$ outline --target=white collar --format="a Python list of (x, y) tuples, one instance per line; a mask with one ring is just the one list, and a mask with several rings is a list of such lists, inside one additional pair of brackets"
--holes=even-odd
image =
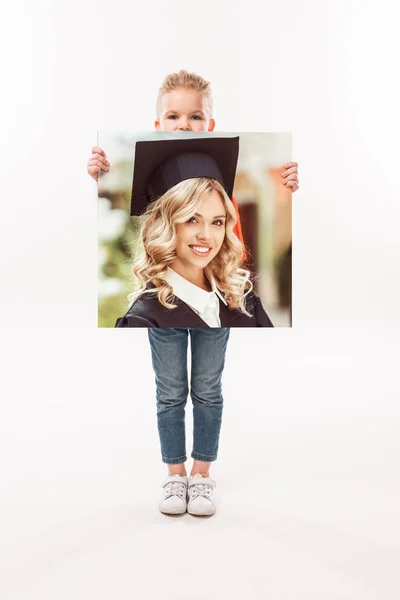
[(203, 314), (212, 299), (217, 295), (226, 306), (227, 304), (221, 293), (219, 291), (216, 285), (214, 278), (210, 277), (210, 282), (212, 289), (211, 293), (206, 291), (192, 283), (180, 275), (169, 266), (163, 278), (173, 289), (174, 296), (176, 296), (201, 314)]

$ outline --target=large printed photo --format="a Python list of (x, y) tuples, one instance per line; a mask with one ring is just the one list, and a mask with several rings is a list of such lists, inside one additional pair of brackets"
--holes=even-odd
[(292, 303), (291, 282), (291, 191), (282, 184), (283, 165), (291, 160), (291, 135), (286, 133), (159, 132), (98, 132), (98, 143), (105, 151), (111, 167), (99, 176), (98, 214), (99, 258), (98, 327), (237, 327), (260, 326), (290, 327)]

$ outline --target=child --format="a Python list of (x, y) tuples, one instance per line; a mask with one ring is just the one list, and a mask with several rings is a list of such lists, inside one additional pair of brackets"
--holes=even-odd
[(147, 206), (141, 229), (142, 255), (134, 262), (133, 271), (138, 289), (130, 298), (132, 305), (125, 316), (117, 320), (116, 327), (233, 327), (272, 326), (259, 298), (251, 291), (250, 272), (241, 268), (242, 246), (234, 232), (236, 213), (231, 199), (239, 150), (239, 138), (196, 138), (136, 142), (131, 214), (140, 214), (142, 206)]
[[(190, 513), (197, 515), (212, 515), (216, 509), (213, 499), (213, 490), (216, 484), (209, 476), (211, 464), (217, 457), (223, 405), (221, 382), (227, 344), (230, 332), (229, 328), (167, 328), (149, 328), (148, 332), (156, 383), (157, 417), (161, 448), (162, 461), (168, 465), (168, 477), (162, 482), (159, 509), (168, 514)], [(214, 131), (214, 126), (211, 90), (208, 82), (199, 76), (185, 71), (167, 76), (158, 92), (156, 130), (177, 131)], [(186, 457), (184, 416), (188, 392), (187, 345), (189, 334), (191, 339), (192, 370), (190, 392), (193, 404), (193, 450), (191, 456), (195, 459), (188, 479), (185, 467)], [(94, 146), (88, 164), (88, 172), (96, 180), (100, 171), (108, 171), (109, 165), (103, 150)], [(286, 169), (282, 174), (282, 183), (294, 191), (298, 189), (297, 163), (292, 162), (284, 165)]]

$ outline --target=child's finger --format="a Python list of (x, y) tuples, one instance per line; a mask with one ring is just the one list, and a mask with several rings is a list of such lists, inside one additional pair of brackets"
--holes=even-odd
[(292, 167), (284, 171), (281, 175), (281, 177), (286, 177), (292, 173), (297, 173), (297, 167)]
[(289, 174), (289, 176), (285, 178), (283, 178), (282, 183), (285, 184), (289, 181), (298, 181), (298, 177), (296, 173), (291, 173), (293, 174)]
[(285, 183), (285, 187), (291, 188), (292, 192), (297, 191), (298, 188), (299, 190), (299, 185), (298, 181), (290, 180), (292, 181), (288, 181), (286, 185)]
[(298, 167), (298, 163), (293, 161), (291, 162), (286, 163), (282, 166), (287, 169), (291, 167)]
[(106, 167), (109, 167), (110, 165), (109, 161), (105, 158), (98, 154), (94, 154), (93, 156), (92, 154), (92, 159), (94, 159), (96, 158), (100, 163)]
[(93, 166), (88, 168), (88, 172), (91, 177), (97, 181), (98, 177), (98, 173), (101, 171), (100, 167), (93, 167)]
[(92, 154), (97, 153), (105, 157), (106, 157), (106, 155), (104, 151), (99, 147), (97, 146), (93, 146), (92, 149)]
[(88, 172), (92, 171), (96, 173), (101, 173), (105, 172), (105, 170), (98, 166), (89, 166), (88, 168)]
[(99, 155), (95, 154), (89, 159), (88, 163), (93, 165), (96, 164), (100, 166), (104, 170), (108, 170), (109, 166), (110, 163)]
[(98, 153), (93, 153), (90, 159), (93, 160), (97, 159), (100, 163), (106, 165), (104, 166), (109, 166), (109, 161), (104, 157)]
[(88, 167), (87, 172), (88, 170), (89, 175), (97, 181), (98, 180), (98, 176), (102, 174), (104, 172), (100, 167), (95, 165), (96, 166), (92, 166)]

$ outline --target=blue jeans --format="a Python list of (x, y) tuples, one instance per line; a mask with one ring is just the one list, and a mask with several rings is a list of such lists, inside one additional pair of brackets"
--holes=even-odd
[(186, 461), (185, 413), (188, 391), (187, 349), (189, 335), (191, 342), (191, 366), (190, 393), (193, 405), (193, 450), (190, 456), (197, 460), (208, 462), (216, 460), (222, 419), (223, 401), (221, 380), (230, 328), (205, 328), (193, 329), (171, 328), (148, 328), (156, 385), (157, 419), (161, 448), (162, 462), (169, 464), (178, 464)]

